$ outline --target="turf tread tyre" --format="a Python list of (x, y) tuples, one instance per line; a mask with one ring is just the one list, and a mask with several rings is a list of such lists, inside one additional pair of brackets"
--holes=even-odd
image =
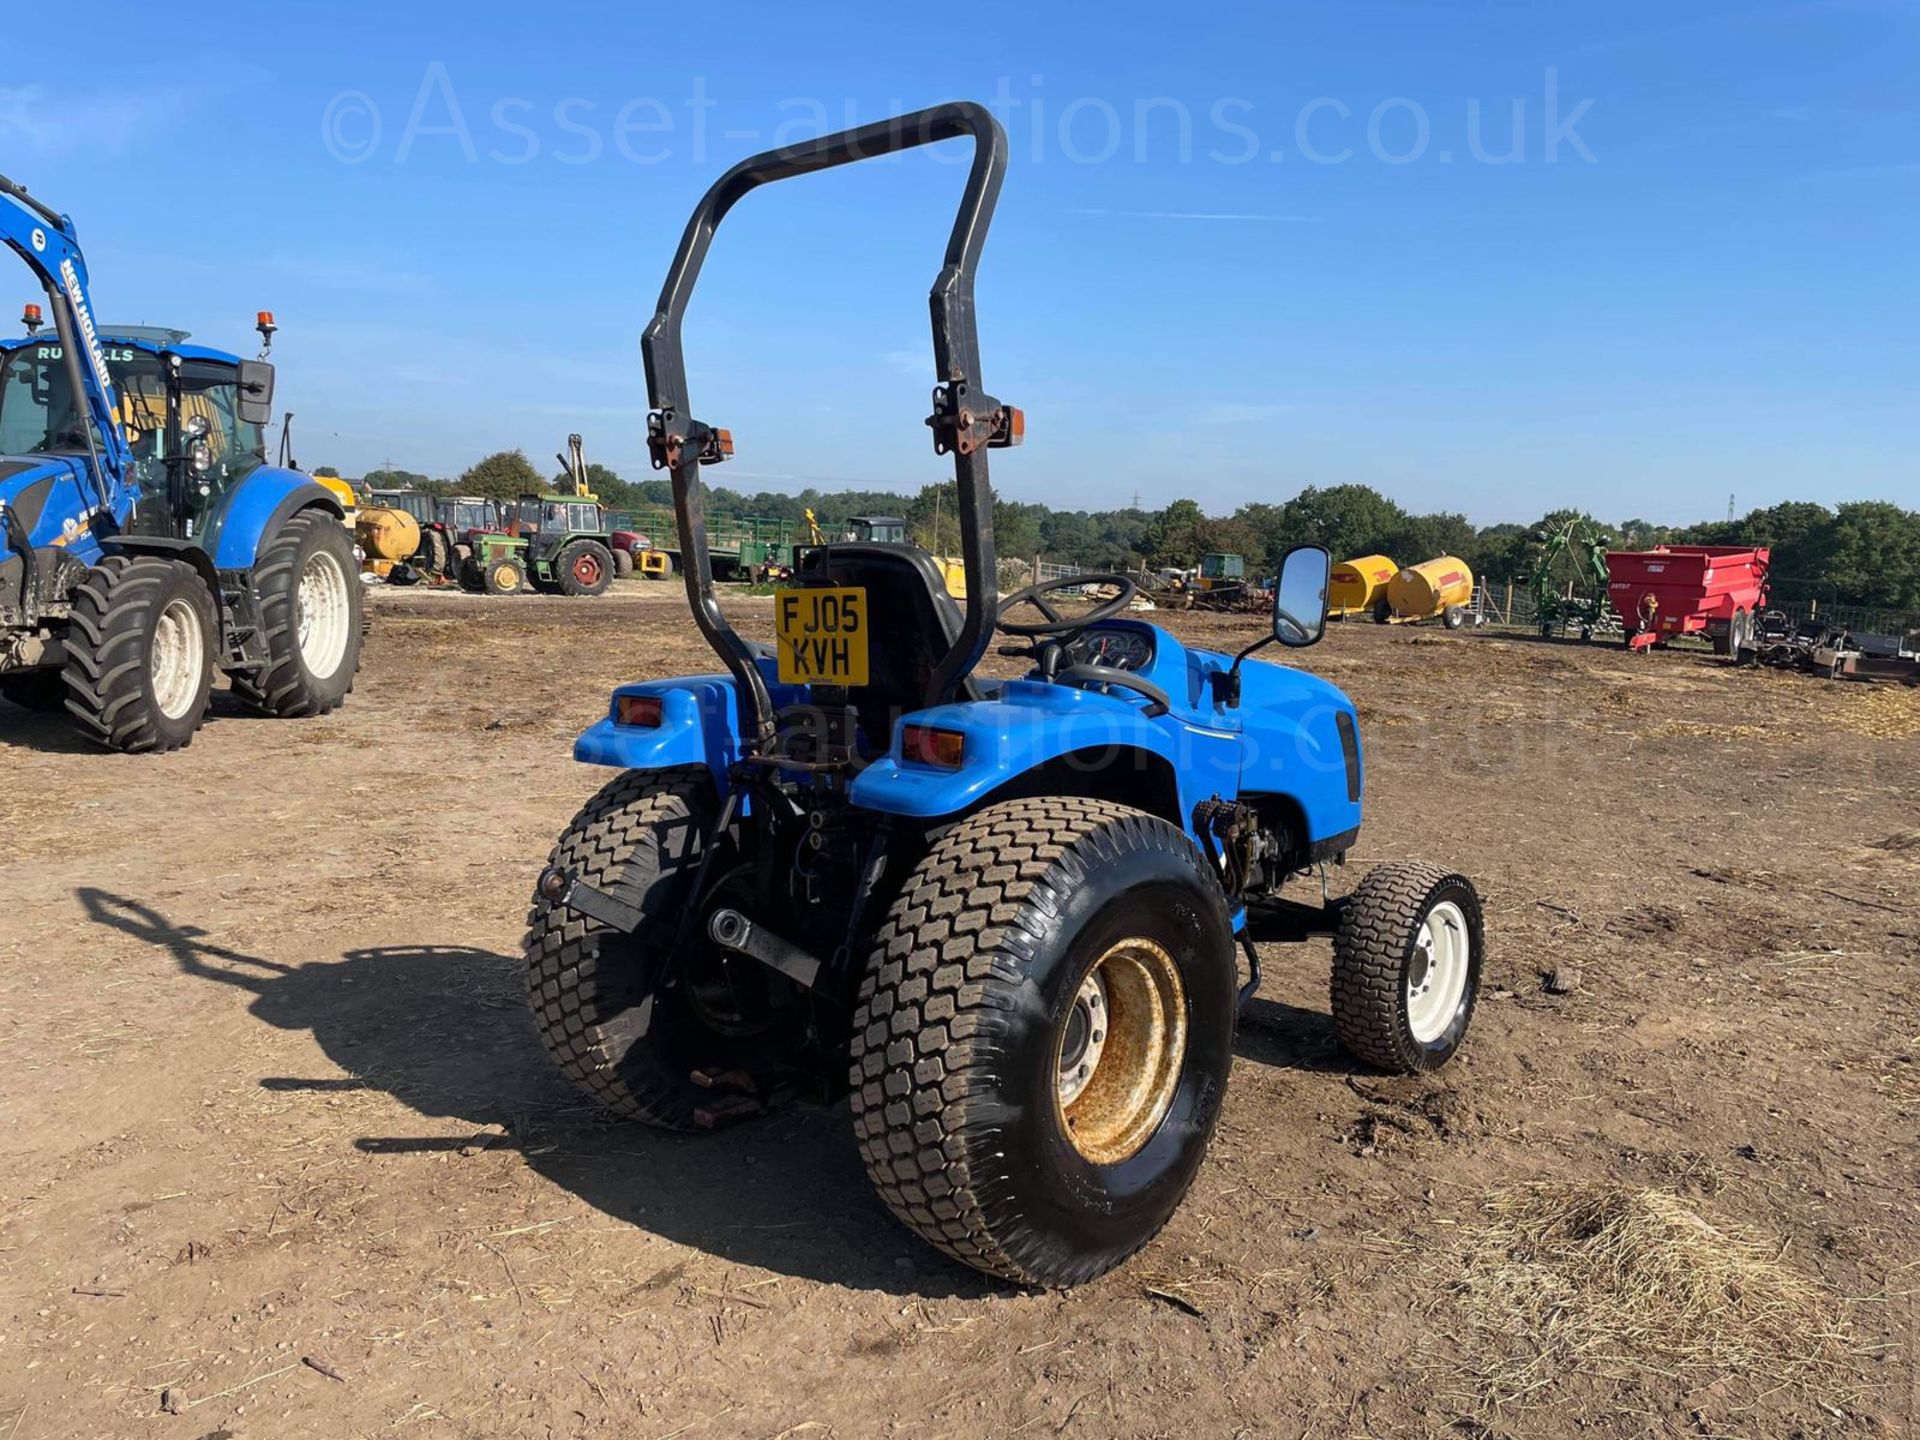
[[(694, 1105), (685, 1071), (668, 1067), (645, 1045), (624, 1046), (599, 1010), (602, 1000), (624, 990), (631, 978), (618, 970), (635, 964), (633, 956), (604, 954), (602, 940), (609, 927), (535, 895), (523, 944), (529, 1001), (541, 1041), (561, 1070), (579, 1089), (617, 1114), (669, 1129), (692, 1129)], [(698, 864), (699, 846), (687, 846), (662, 864), (666, 828), (705, 821), (715, 808), (712, 776), (703, 766), (669, 770), (624, 772), (591, 797), (553, 847), (548, 864), (570, 870), (578, 879), (636, 904), (660, 904), (652, 893), (661, 886), (684, 890)]]
[[(1064, 910), (1072, 893), (1125, 848), (1158, 849), (1192, 863), (1217, 913), (1231, 989), (1231, 947), (1224, 899), (1189, 837), (1166, 821), (1124, 805), (1075, 797), (1005, 802), (981, 811), (948, 830), (910, 876), (877, 931), (854, 1016), (850, 1076), (856, 1139), (870, 1177), (886, 1207), (930, 1244), (962, 1264), (1021, 1284), (1078, 1284), (1121, 1263), (1158, 1233), (1167, 1215), (1119, 1249), (1092, 1256), (1063, 1256), (1030, 1229), (1010, 1192), (998, 1109), (987, 1097), (1023, 992), (1031, 992), (1031, 960), (1047, 918)], [(1219, 1110), (1216, 1099), (1202, 1123), (1201, 1147), (1209, 1139)], [(1232, 1047), (1233, 1009), (1225, 1011), (1225, 1047)], [(1191, 1180), (1190, 1173), (1168, 1207), (1168, 1215)]]
[[(290, 517), (264, 550), (254, 570), (252, 583), (261, 619), (261, 639), (269, 659), (259, 672), (235, 672), (230, 677), (235, 696), (262, 713), (279, 718), (310, 718), (337, 710), (353, 689), (361, 657), (363, 602), (351, 542), (339, 520), (322, 509), (307, 509)], [(332, 554), (345, 584), (348, 611), (345, 653), (331, 676), (317, 677), (308, 670), (299, 642), (299, 581), (308, 556), (321, 549)]]
[[(71, 595), (64, 674), (68, 692), (64, 706), (86, 738), (103, 747), (125, 753), (159, 753), (186, 747), (205, 715), (219, 633), (212, 596), (198, 572), (180, 562), (149, 556), (109, 555), (89, 571)], [(184, 715), (173, 719), (162, 714), (153, 694), (150, 653), (154, 628), (165, 606), (180, 596), (190, 599), (200, 617), (203, 651), (197, 697)]]
[(1420, 1046), (1404, 1028), (1404, 970), (1417, 926), (1438, 891), (1450, 891), (1448, 898), (1463, 901), (1475, 967), (1464, 998), (1465, 1019), (1469, 1021), (1477, 999), (1480, 955), (1483, 943), (1483, 911), (1469, 881), (1459, 874), (1425, 862), (1398, 862), (1377, 867), (1367, 874), (1345, 904), (1334, 940), (1330, 991), (1332, 1016), (1344, 1045), (1358, 1060), (1395, 1073), (1418, 1073), (1436, 1068), (1454, 1053), (1458, 1040), (1437, 1057)]

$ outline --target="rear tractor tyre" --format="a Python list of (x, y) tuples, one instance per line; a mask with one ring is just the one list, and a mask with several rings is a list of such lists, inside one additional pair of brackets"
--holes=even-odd
[(1458, 1052), (1477, 1002), (1484, 955), (1483, 909), (1472, 883), (1463, 876), (1420, 862), (1397, 862), (1371, 870), (1345, 904), (1334, 944), (1331, 993), (1333, 1019), (1346, 1048), (1357, 1058), (1388, 1071), (1410, 1074), (1437, 1069)]
[(619, 579), (631, 578), (634, 570), (634, 560), (631, 550), (617, 549), (611, 552), (614, 569), (614, 578)]
[(1231, 1059), (1237, 999), (1232, 937), (1225, 900), (1202, 854), (1180, 829), (1158, 818), (1115, 803), (1072, 798), (1005, 802), (986, 808), (949, 830), (908, 877), (877, 932), (854, 1019), (851, 1083), (856, 1136), (871, 1180), (892, 1212), (931, 1245), (977, 1270), (1029, 1285), (1070, 1286), (1090, 1280), (1125, 1261), (1159, 1232), (1190, 1188), (1215, 1127)]
[(316, 717), (337, 709), (351, 692), (360, 661), (363, 603), (349, 537), (337, 521), (322, 511), (313, 508), (293, 515), (268, 545), (254, 571), (254, 588), (260, 609), (267, 665), (256, 673), (232, 674), (234, 693), (264, 714), (282, 718)]
[(715, 1097), (690, 1079), (695, 1070), (754, 1069), (780, 1060), (798, 1039), (793, 1012), (736, 999), (749, 992), (764, 1001), (784, 979), (749, 959), (722, 956), (703, 937), (676, 984), (664, 988), (656, 983), (688, 910), (706, 838), (720, 808), (710, 774), (704, 767), (621, 774), (588, 801), (554, 846), (548, 862), (590, 885), (644, 909), (647, 919), (629, 936), (535, 895), (524, 944), (529, 998), (540, 1037), (558, 1066), (582, 1091), (623, 1116), (672, 1130), (694, 1128), (699, 1107)]
[(614, 561), (608, 548), (595, 541), (575, 541), (562, 549), (555, 562), (556, 586), (560, 593), (572, 597), (588, 597), (602, 595), (612, 583)]
[(106, 748), (127, 753), (158, 753), (186, 747), (203, 721), (208, 705), (218, 633), (213, 596), (199, 573), (185, 563), (148, 556), (109, 556), (90, 572), (72, 595), (71, 618), (66, 644), (66, 707), (88, 739)]
[(511, 558), (497, 558), (487, 563), (481, 572), (481, 589), (489, 595), (508, 595), (527, 587), (526, 573), (518, 561)]
[(50, 667), (0, 676), (0, 697), (24, 709), (38, 713), (63, 713), (68, 692), (62, 670)]
[(414, 558), (417, 567), (430, 577), (440, 577), (450, 572), (451, 552), (447, 536), (438, 529), (428, 528), (423, 531), (420, 546)]

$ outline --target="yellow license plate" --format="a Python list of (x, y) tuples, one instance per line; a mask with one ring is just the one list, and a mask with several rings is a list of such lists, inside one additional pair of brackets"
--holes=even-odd
[(809, 684), (851, 687), (867, 685), (869, 674), (868, 613), (866, 589), (860, 587), (780, 589), (775, 593), (778, 676), (783, 684)]

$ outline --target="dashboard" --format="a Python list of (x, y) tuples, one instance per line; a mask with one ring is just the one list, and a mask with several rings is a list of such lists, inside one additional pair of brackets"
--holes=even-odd
[(1073, 642), (1071, 649), (1075, 663), (1091, 664), (1134, 673), (1145, 671), (1152, 663), (1155, 651), (1154, 641), (1150, 632), (1130, 627), (1122, 628), (1093, 627)]

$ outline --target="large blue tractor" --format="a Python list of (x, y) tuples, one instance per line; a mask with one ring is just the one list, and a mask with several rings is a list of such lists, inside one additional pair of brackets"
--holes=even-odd
[(46, 294), (24, 314), (25, 338), (0, 342), (0, 696), (33, 709), (66, 710), (90, 740), (125, 753), (168, 751), (188, 744), (206, 714), (214, 671), (223, 670), (244, 702), (275, 716), (315, 716), (336, 709), (353, 686), (362, 638), (356, 561), (337, 498), (308, 476), (267, 464), (264, 433), (273, 405), (273, 366), (188, 344), (180, 331), (104, 328), (94, 318), (85, 263), (71, 221), (0, 176), (0, 241), (24, 260)]
[[(1219, 1117), (1239, 1009), (1260, 983), (1257, 940), (1332, 937), (1332, 1009), (1337, 1030), (1360, 1059), (1398, 1072), (1425, 1072), (1456, 1053), (1474, 1010), (1482, 962), (1482, 906), (1467, 878), (1432, 864), (1392, 862), (1331, 900), (1326, 866), (1343, 861), (1361, 826), (1362, 756), (1354, 706), (1336, 687), (1300, 671), (1251, 658), (1263, 646), (1307, 647), (1324, 633), (1330, 558), (1317, 546), (1293, 549), (1280, 566), (1270, 632), (1236, 656), (1195, 649), (1129, 613), (1135, 587), (1125, 576), (1077, 576), (997, 597), (987, 452), (1021, 440), (1022, 416), (982, 389), (973, 280), (1006, 163), (1006, 136), (981, 106), (952, 104), (744, 160), (712, 187), (689, 223), (644, 342), (654, 463), (671, 472), (688, 598), (726, 673), (623, 685), (574, 753), (620, 772), (574, 818), (537, 881), (526, 944), (531, 1002), (542, 1039), (570, 1078), (618, 1113), (663, 1127), (705, 1127), (754, 1113), (808, 1072), (849, 1082), (857, 1141), (879, 1195), (918, 1234), (960, 1262), (1027, 1284), (1073, 1285), (1114, 1267), (1158, 1232), (1190, 1186)], [(924, 550), (868, 539), (811, 548), (776, 598), (772, 649), (740, 636), (715, 601), (706, 545), (700, 470), (732, 454), (730, 433), (692, 418), (681, 351), (681, 321), (716, 227), (735, 203), (762, 184), (926, 143), (971, 138), (973, 165), (931, 303), (936, 377), (930, 425), (936, 451), (955, 460), (966, 586), (964, 608)], [(997, 628), (1029, 671), (1004, 682), (975, 674)]]

